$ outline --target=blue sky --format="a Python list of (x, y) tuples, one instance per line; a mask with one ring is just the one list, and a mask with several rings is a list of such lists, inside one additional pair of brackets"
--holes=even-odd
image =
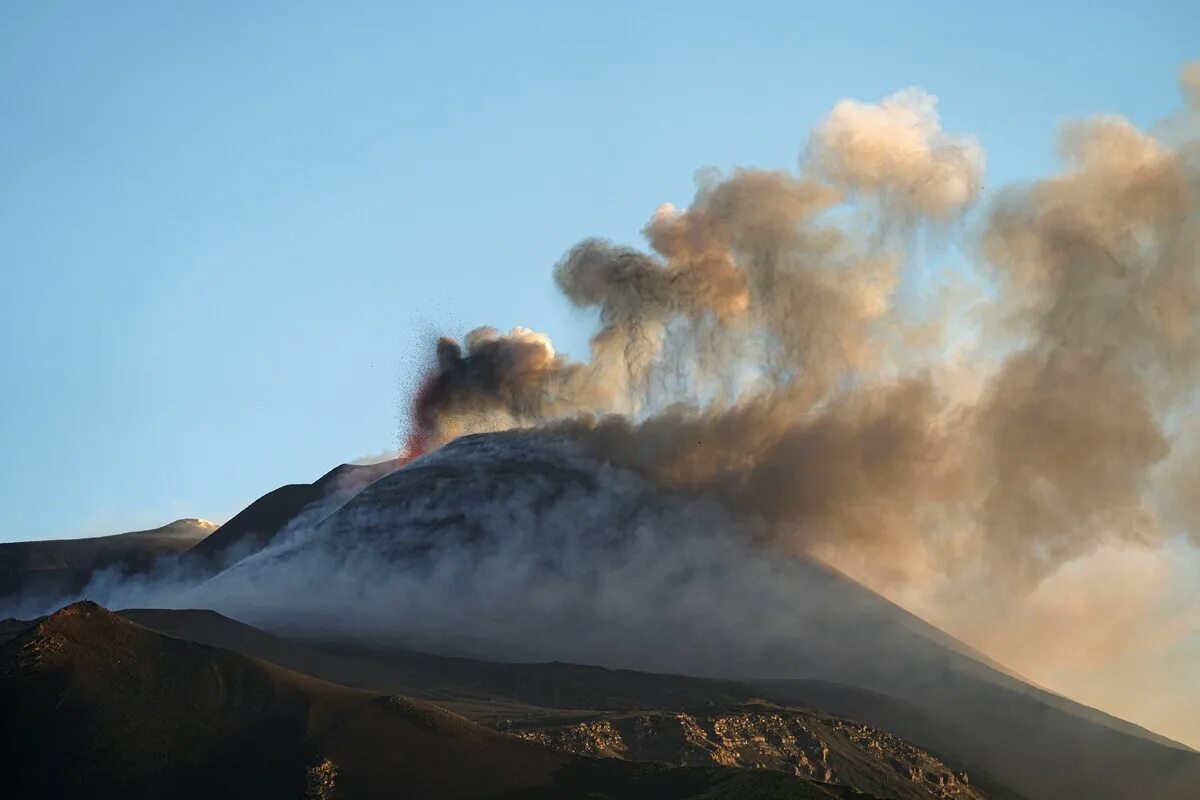
[(630, 242), (660, 202), (687, 203), (699, 166), (793, 166), (809, 127), (842, 96), (872, 100), (917, 84), (939, 96), (946, 129), (977, 134), (989, 152), (989, 186), (1035, 176), (1054, 166), (1054, 127), (1068, 117), (1113, 110), (1148, 126), (1178, 106), (1175, 78), (1179, 64), (1200, 55), (1200, 3), (893, 3), (581, 4), (7, 3), (0, 10), (0, 420), (0, 540), (87, 535), (153, 526), (184, 515), (223, 519), (277, 484), (313, 479), (337, 463), (396, 447), (404, 387), (434, 334), (522, 324), (550, 333), (563, 349), (582, 354), (588, 324), (555, 295), (549, 268), (573, 242), (593, 234)]

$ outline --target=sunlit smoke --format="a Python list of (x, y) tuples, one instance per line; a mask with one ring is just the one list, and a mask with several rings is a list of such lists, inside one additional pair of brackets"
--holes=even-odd
[[(715, 494), (740, 511), (765, 518), (782, 547), (819, 554), (881, 588), (964, 569), (987, 569), (990, 582), (1029, 589), (1059, 566), (1114, 540), (1153, 543), (1167, 538), (1151, 474), (1181, 448), (1173, 421), (1194, 398), (1200, 354), (1200, 279), (1194, 164), (1120, 117), (1099, 117), (1063, 127), (1061, 174), (997, 191), (983, 213), (974, 272), (988, 283), (986, 309), (954, 337), (974, 340), (975, 353), (945, 358), (954, 345), (940, 294), (898, 291), (920, 263), (911, 242), (923, 225), (943, 225), (966, 213), (981, 195), (984, 154), (976, 139), (942, 130), (933, 96), (911, 88), (875, 104), (844, 100), (814, 128), (797, 173), (743, 169), (726, 176), (705, 172), (689, 208), (660, 207), (644, 229), (650, 252), (589, 238), (569, 251), (553, 272), (556, 283), (573, 306), (596, 309), (600, 321), (587, 362), (571, 362), (531, 331), (473, 332), (464, 345), (439, 343), (439, 374), (422, 403), (420, 428), (436, 443), (473, 431), (544, 425), (563, 426), (607, 459), (635, 469), (670, 488)], [(973, 370), (974, 392), (962, 394), (964, 362)], [(898, 220), (903, 234), (879, 237)], [(1193, 82), (1194, 65), (1183, 70), (1185, 87)]]
[(982, 147), (973, 137), (948, 135), (940, 129), (936, 98), (915, 87), (894, 94), (877, 105), (843, 99), (813, 133), (806, 156), (813, 171), (833, 184), (852, 192), (878, 196), (886, 209), (939, 217), (951, 217), (974, 203), (981, 192), (985, 158)]
[(1181, 88), (1192, 107), (1200, 110), (1200, 59), (1187, 64), (1181, 69), (1180, 78)]

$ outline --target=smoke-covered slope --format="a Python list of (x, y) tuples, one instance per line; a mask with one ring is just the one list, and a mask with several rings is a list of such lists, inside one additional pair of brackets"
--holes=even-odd
[[(249, 617), (286, 629), (294, 619), (305, 630), (323, 626), (341, 634), (520, 660), (560, 658), (632, 666), (720, 674), (809, 674), (846, 661), (856, 671), (876, 669), (859, 658), (882, 637), (912, 644), (896, 651), (926, 658), (968, 649), (834, 571), (806, 558), (785, 557), (759, 542), (756, 523), (707, 499), (660, 492), (630, 472), (597, 462), (569, 440), (514, 432), (464, 438), (370, 485), (322, 523), (245, 558), (197, 591), (225, 608), (243, 608)], [(770, 661), (777, 640), (803, 633), (806, 651)], [(681, 621), (700, 622), (711, 632), (728, 631), (733, 639), (697, 634)], [(728, 646), (752, 637), (755, 648)], [(972, 661), (963, 661), (966, 669), (990, 671)], [(671, 648), (657, 646), (668, 631)]]
[(89, 538), (0, 543), (0, 598), (20, 592), (53, 596), (80, 591), (96, 571), (111, 567), (131, 571), (146, 570), (159, 558), (184, 552), (202, 542), (218, 527), (213, 523), (198, 519), (180, 519), (156, 529)]
[(315, 523), (359, 489), (399, 466), (396, 460), (367, 465), (343, 464), (331, 470), (317, 480), (307, 484), (288, 484), (269, 492), (252, 503), (192, 548), (187, 555), (190, 560), (220, 565), (229, 559), (253, 552), (268, 543), (288, 525), (309, 518)]
[[(173, 601), (175, 605), (212, 606), (273, 629), (392, 642), (423, 649), (512, 660), (560, 660), (728, 678), (806, 679), (853, 685), (913, 705), (927, 723), (902, 730), (857, 708), (853, 713), (945, 755), (949, 744), (958, 763), (1034, 800), (1086, 796), (1118, 799), (1145, 785), (1148, 764), (1164, 798), (1187, 797), (1200, 782), (1200, 757), (1135, 735), (1135, 729), (1030, 686), (970, 656), (969, 650), (831, 569), (807, 559), (784, 556), (762, 541), (755, 523), (707, 499), (661, 492), (630, 473), (601, 464), (566, 439), (512, 432), (464, 438), (371, 484), (320, 525), (276, 543)], [(133, 595), (129, 604), (159, 605), (155, 598)], [(793, 703), (806, 698), (777, 686)]]

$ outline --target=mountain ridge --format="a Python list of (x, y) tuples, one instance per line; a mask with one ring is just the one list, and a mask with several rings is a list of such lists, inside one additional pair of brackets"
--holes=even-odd
[(80, 592), (96, 572), (112, 567), (127, 573), (147, 571), (161, 558), (183, 554), (219, 528), (215, 523), (195, 518), (182, 518), (157, 528), (91, 537), (0, 543), (0, 599), (20, 594), (39, 595), (52, 599)]
[(231, 651), (157, 633), (85, 600), (37, 620), (0, 644), (0, 770), (7, 787), (19, 797), (207, 798), (214, 796), (364, 800), (402, 796), (419, 799), (506, 797), (512, 800), (608, 796), (630, 800), (725, 800), (766, 796), (804, 800), (869, 797), (833, 785), (775, 773), (754, 775), (726, 768), (683, 768), (592, 761), (490, 730), (430, 704), (395, 695), (376, 695), (334, 684)]

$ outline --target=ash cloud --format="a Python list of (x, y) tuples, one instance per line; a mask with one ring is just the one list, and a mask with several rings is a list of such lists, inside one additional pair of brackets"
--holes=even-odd
[[(1039, 577), (1056, 564), (1090, 552), (1104, 532), (1136, 541), (1161, 538), (1150, 496), (1150, 470), (1169, 456), (1172, 445), (1169, 418), (1195, 392), (1200, 340), (1200, 244), (1197, 234), (1196, 175), (1189, 175), (1179, 157), (1120, 117), (1101, 117), (1066, 126), (1061, 144), (1068, 167), (1058, 176), (1006, 192), (999, 200), (984, 235), (984, 250), (1011, 307), (1011, 318), (1029, 343), (1002, 366), (978, 415), (988, 449), (983, 475), (992, 477), (983, 512), (990, 543), (1018, 560), (1018, 568)], [(1025, 539), (1037, 547), (1017, 548)]]
[[(1184, 98), (1191, 106), (1156, 136), (1112, 114), (1067, 123), (1059, 133), (1060, 171), (1027, 184), (983, 190), (984, 151), (974, 137), (942, 129), (934, 97), (912, 88), (875, 103), (843, 100), (813, 129), (795, 172), (748, 169), (700, 173), (696, 194), (686, 209), (664, 204), (645, 226), (646, 251), (588, 239), (567, 253), (553, 275), (568, 301), (599, 316), (590, 359), (570, 365), (574, 393), (554, 395), (555, 411), (519, 423), (568, 435), (608, 463), (631, 469), (658, 487), (720, 504), (755, 522), (755, 548), (823, 560), (961, 636), (1026, 666), (1036, 659), (1015, 651), (1023, 610), (1047, 617), (1046, 625), (1090, 625), (1138, 647), (1133, 623), (1096, 605), (1093, 614), (1045, 601), (1046, 594), (1111, 551), (1156, 553), (1200, 537), (1198, 430), (1189, 421), (1200, 403), (1200, 129), (1195, 123), (1200, 76), (1196, 62), (1180, 71)], [(1188, 635), (1178, 615), (1145, 605), (1144, 628), (1173, 632), (1153, 642), (1164, 663)], [(1116, 591), (1142, 598), (1137, 571)], [(961, 236), (939, 251), (923, 248), (949, 231)], [(1116, 677), (1112, 697), (1136, 688)], [(457, 412), (428, 404), (432, 419)], [(1095, 579), (1112, 584), (1110, 570)]]
[(1180, 71), (1180, 85), (1186, 97), (1193, 108), (1200, 109), (1200, 59), (1186, 64)]
[[(589, 376), (590, 369), (556, 354), (549, 337), (518, 326), (506, 335), (488, 326), (470, 331), (463, 344), (445, 336), (438, 341), (436, 352), (436, 372), (429, 376), (418, 391), (414, 406), (413, 430), (410, 437), (410, 455), (416, 455), (465, 434), (533, 424), (538, 420), (578, 411), (590, 393), (603, 391)], [(597, 402), (616, 399), (609, 393), (593, 398)]]
[(942, 130), (937, 110), (937, 98), (918, 88), (908, 88), (874, 104), (843, 99), (815, 129), (808, 145), (807, 159), (814, 172), (834, 185), (855, 193), (879, 196), (886, 208), (936, 217), (951, 217), (973, 204), (979, 197), (985, 162), (984, 149), (974, 137), (948, 134)]
[[(440, 370), (439, 382), (475, 374), (461, 400), (423, 404), (424, 424), (435, 440), (451, 431), (546, 425), (568, 432), (613, 463), (633, 468), (662, 487), (714, 496), (769, 523), (773, 540), (786, 550), (820, 555), (884, 591), (965, 571), (987, 573), (998, 591), (1028, 590), (1061, 566), (1115, 540), (1154, 545), (1170, 537), (1163, 511), (1195, 531), (1189, 503), (1167, 498), (1155, 475), (1188, 451), (1177, 421), (1195, 401), (1200, 350), (1200, 282), (1196, 162), (1117, 116), (1098, 117), (1066, 125), (1060, 135), (1061, 173), (995, 192), (970, 229), (981, 233), (962, 250), (980, 255), (971, 267), (988, 285), (971, 320), (951, 324), (935, 293), (903, 291), (920, 265), (913, 243), (923, 230), (963, 219), (981, 195), (985, 156), (975, 138), (942, 130), (933, 96), (911, 88), (875, 104), (844, 100), (813, 130), (797, 173), (744, 169), (725, 175), (704, 172), (689, 208), (660, 207), (644, 229), (649, 251), (588, 239), (569, 251), (553, 272), (556, 283), (573, 306), (596, 310), (599, 320), (588, 362), (569, 362), (541, 343), (532, 364), (511, 354), (522, 343), (515, 334), (490, 351), (468, 343), (465, 361)], [(965, 337), (978, 344), (949, 364), (946, 350)], [(899, 237), (877, 234), (902, 219)], [(1184, 86), (1193, 84), (1194, 64), (1183, 71)]]

